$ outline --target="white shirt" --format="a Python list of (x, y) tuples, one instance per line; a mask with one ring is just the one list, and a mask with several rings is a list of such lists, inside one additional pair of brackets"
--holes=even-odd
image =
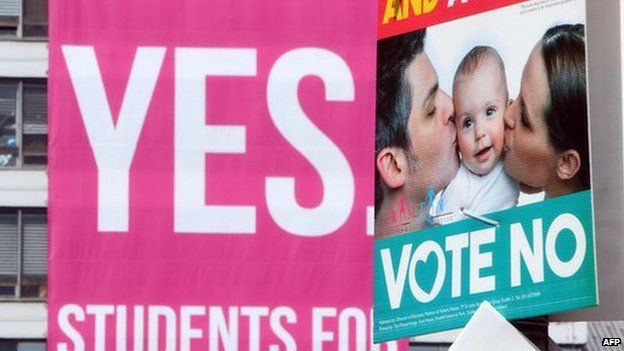
[(429, 211), (435, 224), (444, 224), (457, 221), (466, 218), (461, 209), (469, 210), (477, 214), (485, 214), (515, 207), (519, 196), (519, 187), (517, 182), (508, 176), (504, 170), (503, 164), (500, 160), (489, 173), (481, 176), (473, 173), (462, 163), (456, 175), (449, 185), (436, 196)]

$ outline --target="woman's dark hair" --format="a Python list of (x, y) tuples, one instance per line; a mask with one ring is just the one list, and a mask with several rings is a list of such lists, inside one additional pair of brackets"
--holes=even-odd
[(579, 178), (584, 189), (588, 189), (590, 185), (590, 166), (589, 161), (588, 118), (586, 84), (586, 71), (584, 25), (580, 24), (571, 25), (567, 24), (553, 27), (546, 31), (541, 40), (542, 53), (547, 73), (550, 93), (550, 100), (545, 110), (545, 117), (550, 143), (559, 151), (574, 149), (579, 153), (581, 160)]
[[(377, 72), (375, 156), (386, 147), (394, 146), (407, 149), (411, 146), (407, 130), (407, 124), (411, 110), (412, 88), (406, 78), (406, 72), (408, 67), (417, 55), (423, 52), (426, 29), (415, 31), (378, 41), (377, 50)], [(383, 185), (376, 167), (375, 168), (375, 213), (379, 211), (384, 195)]]

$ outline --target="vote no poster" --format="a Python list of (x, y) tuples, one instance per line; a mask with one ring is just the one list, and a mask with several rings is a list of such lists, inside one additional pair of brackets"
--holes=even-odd
[(372, 345), (372, 309), (373, 196), (372, 157), (374, 128), (375, 4), (366, 2), (306, 1), (241, 2), (221, 1), (108, 1), (90, 2), (71, 0), (50, 2), (50, 251), (49, 350), (396, 350), (407, 346), (399, 343)]
[(378, 9), (375, 157), (374, 339), (381, 341), (463, 327), (481, 303), (487, 300), (507, 319), (534, 317), (598, 304), (590, 169), (586, 64), (585, 5), (584, 0), (486, 1), (382, 1)]

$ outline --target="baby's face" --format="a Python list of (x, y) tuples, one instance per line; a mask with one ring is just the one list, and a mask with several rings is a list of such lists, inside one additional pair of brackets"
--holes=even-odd
[(504, 142), (504, 124), (503, 115), (507, 104), (504, 80), (505, 78), (496, 63), (492, 60), (484, 60), (473, 72), (460, 75), (455, 82), (453, 96), (458, 143), (463, 162), (474, 174), (484, 175), (490, 172), (500, 158)]

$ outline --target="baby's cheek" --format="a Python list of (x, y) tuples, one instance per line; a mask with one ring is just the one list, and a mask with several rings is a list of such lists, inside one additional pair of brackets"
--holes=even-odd
[(500, 124), (502, 125), (498, 126), (495, 128), (493, 137), (498, 141), (502, 142), (502, 141), (504, 138), (505, 128), (504, 130), (504, 125)]
[(500, 142), (504, 139), (505, 129), (503, 117), (502, 113), (499, 118), (495, 119), (493, 122), (494, 124), (492, 129), (491, 127), (491, 138), (496, 142)]
[(462, 135), (462, 133), (458, 133), (457, 139), (459, 150), (462, 155), (464, 158), (472, 154), (473, 144), (469, 137), (465, 135)]

